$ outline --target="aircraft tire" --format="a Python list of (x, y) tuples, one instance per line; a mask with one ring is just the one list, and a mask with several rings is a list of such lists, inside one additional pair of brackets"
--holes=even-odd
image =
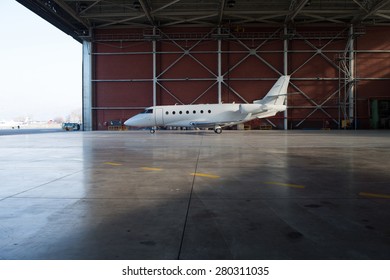
[(150, 131), (151, 134), (154, 134), (155, 133), (155, 129), (153, 128), (151, 128)]
[(218, 134), (221, 134), (222, 132), (222, 128), (220, 127), (218, 127), (214, 129), (214, 132)]

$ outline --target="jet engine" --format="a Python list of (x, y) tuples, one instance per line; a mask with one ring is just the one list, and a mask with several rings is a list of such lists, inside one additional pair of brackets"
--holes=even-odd
[(250, 113), (254, 114), (262, 112), (267, 110), (265, 105), (261, 104), (240, 104), (240, 105), (239, 109), (241, 114), (250, 114)]

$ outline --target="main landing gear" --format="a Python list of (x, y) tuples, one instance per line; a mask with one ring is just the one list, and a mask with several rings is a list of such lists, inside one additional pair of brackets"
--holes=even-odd
[(153, 126), (151, 129), (150, 127), (150, 133), (153, 134), (154, 134), (156, 130)]
[(221, 134), (222, 132), (222, 128), (220, 126), (216, 126), (214, 129), (214, 132), (218, 134)]

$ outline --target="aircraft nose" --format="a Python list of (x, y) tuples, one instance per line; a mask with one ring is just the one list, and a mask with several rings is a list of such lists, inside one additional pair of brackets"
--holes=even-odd
[(129, 126), (133, 126), (134, 122), (132, 119), (133, 118), (130, 118), (124, 122), (124, 125)]
[(153, 125), (147, 115), (146, 117), (144, 114), (139, 114), (130, 118), (123, 123), (127, 126), (140, 127), (154, 126)]
[(143, 125), (143, 117), (140, 115), (136, 115), (132, 117), (125, 121), (124, 124), (127, 126), (139, 127)]

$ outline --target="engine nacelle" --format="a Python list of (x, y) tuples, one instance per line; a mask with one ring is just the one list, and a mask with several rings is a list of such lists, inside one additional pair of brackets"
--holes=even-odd
[(266, 109), (270, 110), (274, 110), (278, 112), (284, 111), (288, 108), (287, 107), (286, 105), (268, 105)]
[(247, 114), (251, 113), (254, 114), (259, 113), (265, 110), (266, 110), (265, 105), (261, 104), (240, 104), (240, 105), (239, 109), (241, 114)]

